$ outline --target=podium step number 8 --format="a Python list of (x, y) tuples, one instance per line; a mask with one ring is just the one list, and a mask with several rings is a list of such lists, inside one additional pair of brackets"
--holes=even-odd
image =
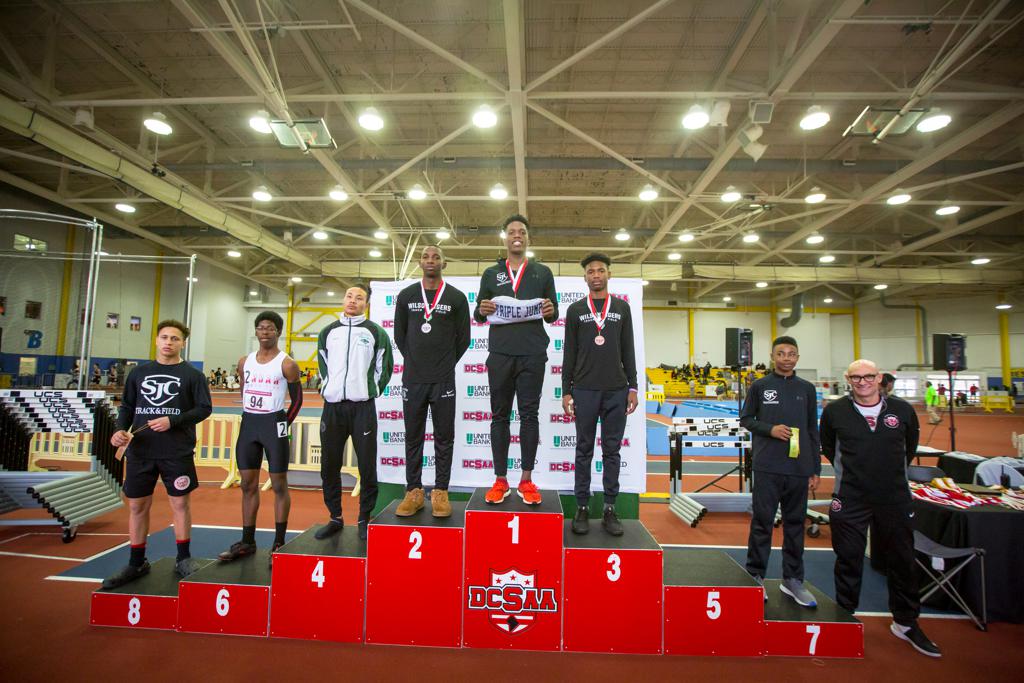
[(141, 621), (141, 602), (137, 597), (133, 597), (129, 602), (129, 608), (127, 618), (130, 625), (135, 626)]

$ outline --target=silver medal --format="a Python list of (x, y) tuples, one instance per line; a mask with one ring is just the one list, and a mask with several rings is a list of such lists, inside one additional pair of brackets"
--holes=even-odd
[(431, 324), (428, 322), (424, 322), (421, 326), (421, 331), (425, 334), (430, 332), (432, 328), (431, 329)]

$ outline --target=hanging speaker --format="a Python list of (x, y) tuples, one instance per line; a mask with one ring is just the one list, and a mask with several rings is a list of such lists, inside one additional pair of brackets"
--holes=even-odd
[(732, 367), (747, 367), (752, 365), (752, 351), (753, 341), (752, 330), (744, 328), (726, 328), (726, 340), (725, 347), (726, 365)]
[(933, 369), (938, 370), (955, 372), (967, 369), (966, 346), (966, 335), (954, 333), (939, 333), (933, 335)]

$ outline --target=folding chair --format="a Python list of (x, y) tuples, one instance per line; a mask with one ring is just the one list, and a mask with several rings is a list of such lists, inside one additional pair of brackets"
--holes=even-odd
[(909, 481), (923, 483), (927, 483), (936, 478), (943, 478), (947, 476), (941, 468), (932, 466), (910, 465), (907, 468), (907, 477)]
[[(947, 594), (976, 625), (982, 631), (987, 631), (987, 607), (985, 587), (985, 550), (981, 548), (957, 548), (941, 545), (914, 529), (914, 548), (916, 552), (930, 558), (930, 563), (926, 564), (915, 554), (915, 560), (931, 581), (921, 589), (920, 601), (924, 602), (940, 589)], [(950, 580), (976, 558), (980, 559), (981, 573), (981, 615), (980, 620), (967, 605), (963, 598), (952, 584)], [(956, 564), (947, 570), (946, 560), (957, 560)]]

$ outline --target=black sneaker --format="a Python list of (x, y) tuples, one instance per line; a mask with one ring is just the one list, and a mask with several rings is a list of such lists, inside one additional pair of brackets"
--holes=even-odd
[(622, 536), (624, 533), (624, 529), (615, 512), (614, 506), (606, 505), (603, 513), (602, 526), (607, 533), (613, 536)]
[(315, 538), (318, 540), (323, 540), (332, 536), (340, 532), (344, 526), (344, 521), (331, 519), (327, 524), (323, 526), (315, 532)]
[(272, 547), (268, 556), (268, 565), (272, 570), (274, 553), (284, 545), (284, 543), (279, 543), (275, 542)]
[(893, 622), (890, 627), (891, 632), (897, 637), (910, 643), (913, 648), (919, 652), (927, 656), (941, 659), (942, 655), (940, 649), (932, 642), (927, 637), (916, 622), (911, 626), (907, 627), (899, 625)]
[(240, 541), (231, 545), (227, 551), (222, 552), (218, 555), (218, 559), (223, 562), (227, 562), (254, 554), (257, 550), (256, 544)]
[(149, 573), (150, 569), (150, 565), (147, 560), (140, 566), (125, 565), (117, 574), (105, 579), (102, 584), (102, 588), (106, 590), (115, 589), (139, 578)]
[(571, 528), (573, 533), (582, 535), (589, 533), (589, 515), (587, 506), (578, 506), (577, 510), (572, 522)]
[(175, 566), (175, 573), (181, 578), (185, 578), (200, 569), (200, 565), (198, 561), (191, 557), (187, 557), (176, 561)]
[(358, 538), (361, 540), (367, 540), (368, 532), (368, 521), (364, 520), (360, 520), (358, 523)]

